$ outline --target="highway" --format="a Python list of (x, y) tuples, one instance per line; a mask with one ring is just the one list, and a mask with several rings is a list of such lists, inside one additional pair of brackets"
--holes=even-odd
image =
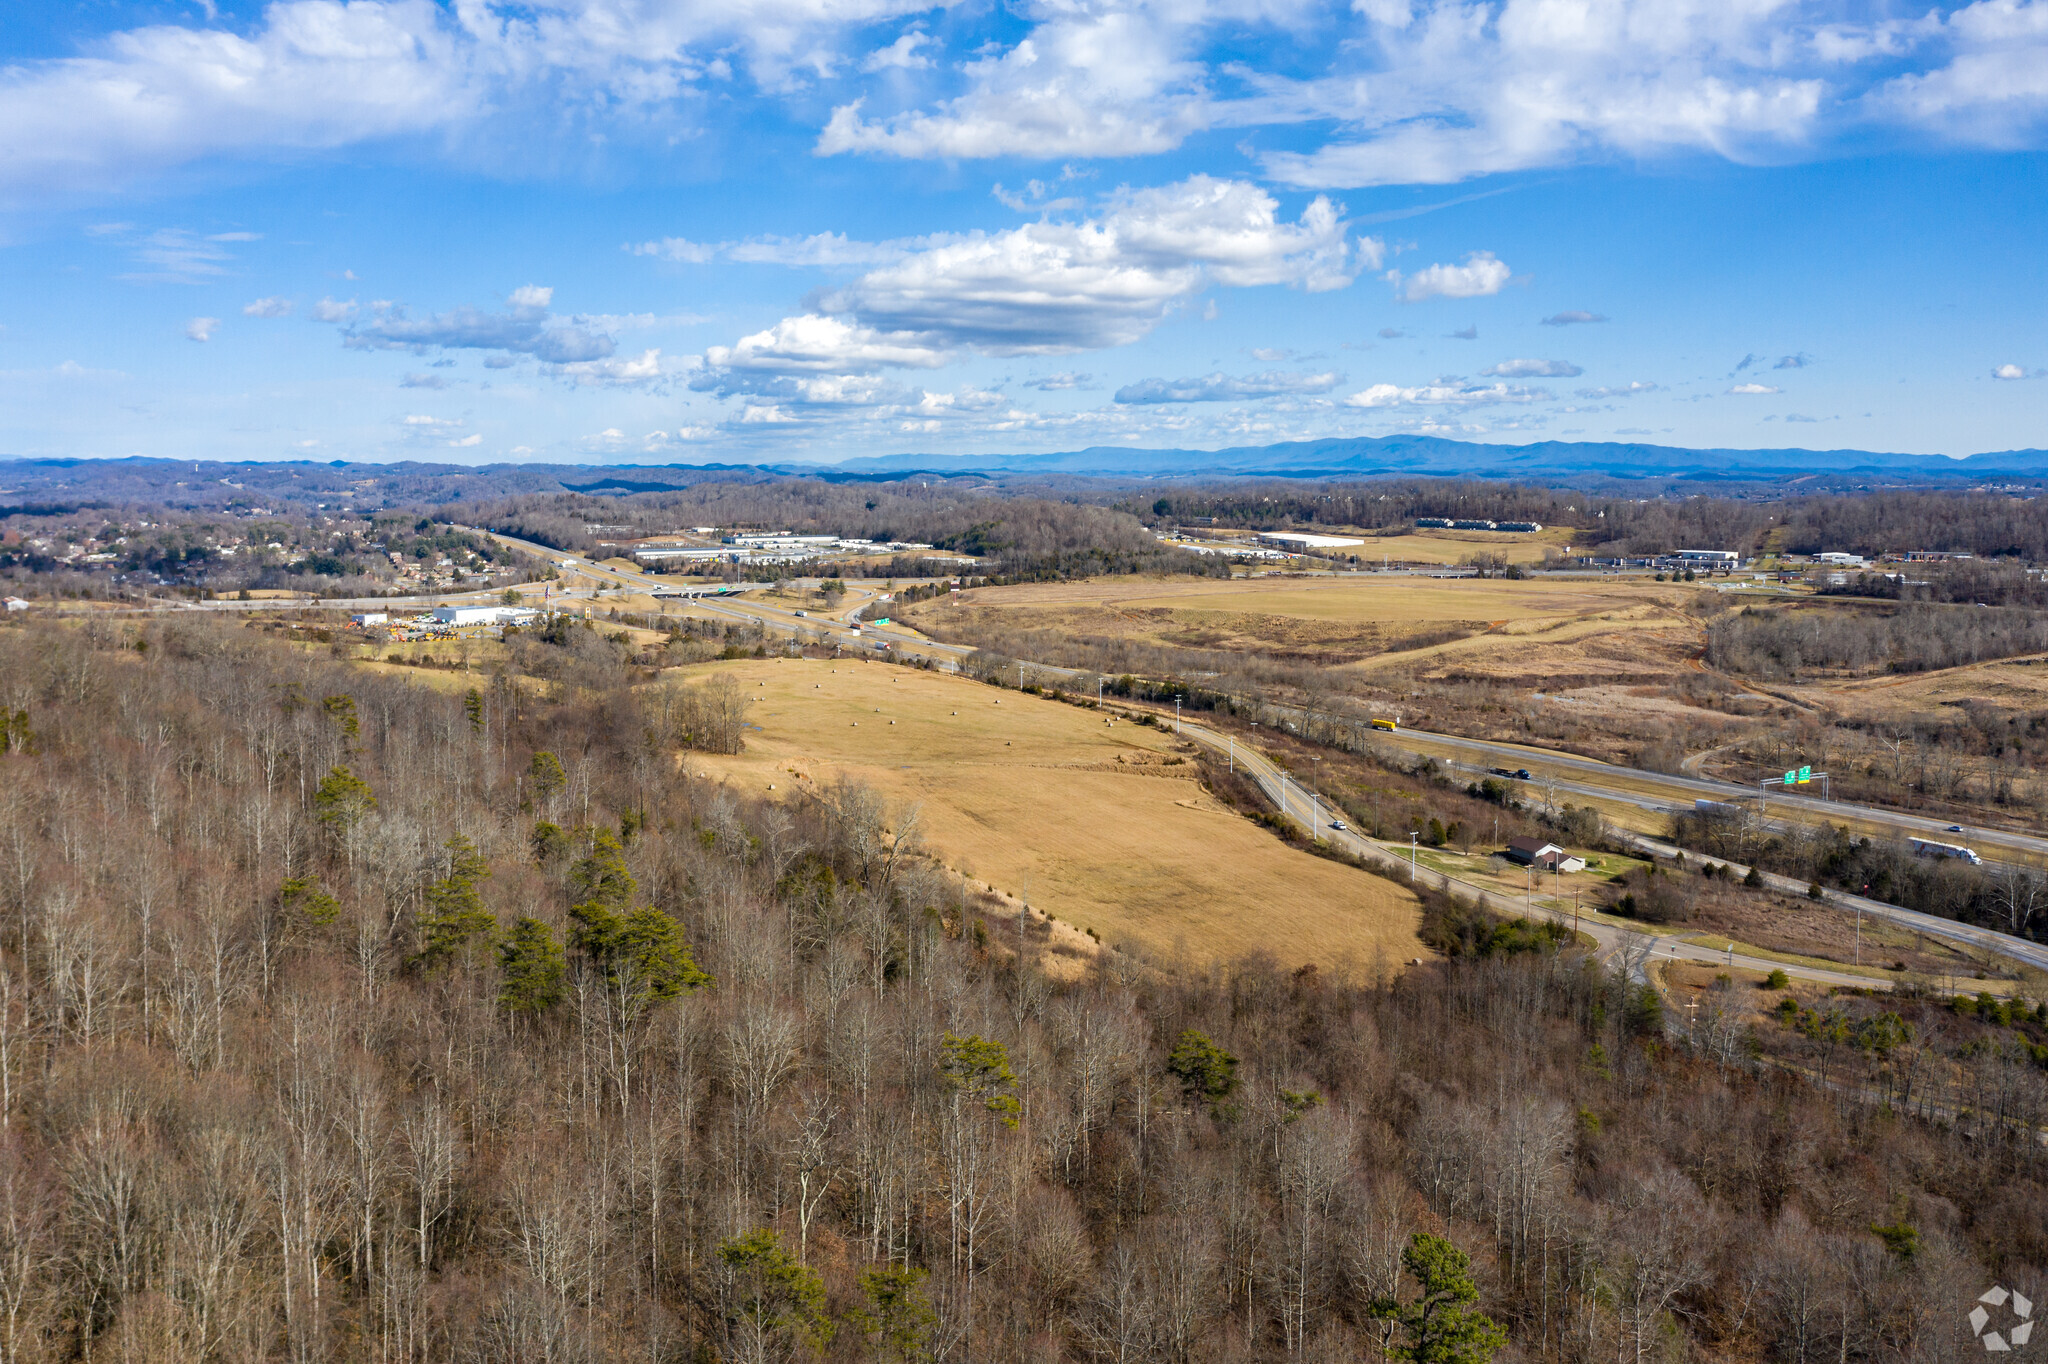
[[(1483, 763), (1452, 763), (1476, 774), (1502, 767), (1556, 775), (1557, 792), (1632, 804), (1649, 811), (1690, 810), (1695, 798), (1725, 799), (1754, 792), (1713, 779), (1657, 773), (1516, 745), (1408, 729), (1374, 733), (1375, 740), (1421, 752), (1438, 747), (1487, 761)], [(949, 669), (975, 650), (869, 624), (851, 635), (853, 618), (880, 595), (855, 579), (837, 616), (796, 616), (795, 611), (756, 601), (694, 598), (694, 608), (790, 635), (821, 634), (840, 647), (873, 650), (886, 641), (894, 658), (928, 658)], [(2048, 946), (1859, 896), (1830, 891), (1825, 903), (1853, 916), (1858, 911), (1955, 944), (2048, 971)], [(1182, 721), (1182, 736), (1222, 752), (1228, 752), (1295, 821), (1307, 827), (1315, 809), (1298, 809), (1309, 797), (1308, 788), (1282, 771), (1261, 753), (1203, 725)], [(598, 583), (650, 593), (674, 594), (681, 586), (636, 569), (626, 570), (492, 532), (477, 531)], [(1814, 820), (1850, 818), (1949, 836), (1941, 821), (1865, 807), (1779, 794), (1770, 803)], [(1390, 849), (1348, 831), (1332, 830), (1324, 818), (1309, 832), (1370, 861), (1406, 874), (1404, 859)], [(1777, 968), (1819, 982), (1868, 988), (1884, 982), (1870, 977), (1735, 955), (1731, 964), (1765, 972)], [(1431, 871), (1422, 874), (1531, 914), (1569, 917), (1531, 897), (1507, 895)], [(2048, 855), (2048, 839), (1982, 829), (1970, 835), (1979, 849), (2011, 849)], [(1731, 965), (1728, 953), (1659, 939), (1659, 957)], [(1624, 930), (1582, 920), (1579, 927), (1609, 953), (1621, 947)], [(1030, 664), (1034, 674), (1071, 680), (1089, 674), (1053, 665)], [(1767, 885), (1802, 895), (1808, 887), (1790, 878), (1763, 872)], [(1678, 848), (1631, 834), (1642, 848), (1670, 858)], [(1749, 868), (1731, 863), (1738, 876)]]

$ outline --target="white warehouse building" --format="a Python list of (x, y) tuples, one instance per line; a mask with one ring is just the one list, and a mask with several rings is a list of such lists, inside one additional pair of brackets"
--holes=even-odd
[(1257, 537), (1260, 543), (1297, 551), (1311, 549), (1329, 549), (1360, 546), (1366, 542), (1360, 538), (1343, 537), (1300, 533), (1274, 532), (1261, 534)]
[(466, 604), (462, 605), (445, 605), (435, 608), (431, 616), (437, 624), (457, 626), (482, 625), (525, 622), (540, 614), (532, 608)]

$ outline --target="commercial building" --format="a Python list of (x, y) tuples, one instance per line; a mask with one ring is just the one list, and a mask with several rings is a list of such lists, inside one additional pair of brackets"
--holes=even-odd
[(1682, 567), (1733, 568), (1740, 567), (1743, 556), (1737, 551), (1690, 549), (1678, 551), (1667, 557)]
[(1260, 543), (1297, 551), (1316, 549), (1330, 549), (1361, 546), (1366, 542), (1360, 538), (1283, 532), (1262, 533), (1257, 537)]
[(540, 613), (533, 608), (465, 604), (461, 605), (445, 605), (435, 608), (431, 618), (435, 624), (445, 626), (465, 626), (521, 623), (536, 618)]
[(361, 626), (382, 625), (388, 621), (388, 614), (384, 612), (364, 612), (354, 614), (350, 617), (352, 625)]

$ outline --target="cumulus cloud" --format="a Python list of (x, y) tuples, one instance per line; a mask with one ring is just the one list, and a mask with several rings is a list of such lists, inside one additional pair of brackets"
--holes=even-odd
[(946, 362), (947, 355), (919, 333), (908, 331), (883, 332), (836, 316), (810, 314), (782, 319), (775, 326), (743, 337), (732, 347), (707, 347), (705, 362), (711, 369), (773, 373), (841, 373), (870, 372), (886, 367), (934, 368)]
[(1566, 310), (1546, 317), (1540, 320), (1542, 325), (1558, 327), (1573, 325), (1603, 323), (1609, 320), (1605, 315), (1583, 310)]
[(1445, 334), (1447, 339), (1474, 340), (1478, 339), (1478, 332), (1475, 324)]
[(912, 70), (925, 70), (932, 66), (931, 58), (919, 52), (919, 48), (931, 44), (933, 40), (925, 33), (913, 30), (905, 33), (889, 46), (872, 52), (861, 64), (861, 69), (870, 74), (891, 69)]
[(444, 390), (449, 387), (449, 381), (441, 375), (423, 372), (410, 372), (403, 375), (398, 386), (402, 388), (409, 388), (435, 390)]
[(1336, 373), (1282, 372), (1273, 371), (1237, 378), (1218, 374), (1180, 380), (1148, 379), (1122, 387), (1113, 395), (1116, 403), (1129, 405), (1247, 400), (1287, 395), (1311, 395), (1327, 393), (1341, 381)]
[(1607, 386), (1587, 388), (1576, 390), (1577, 397), (1593, 400), (1601, 400), (1636, 396), (1643, 393), (1659, 391), (1659, 385), (1653, 382), (1641, 381), (1633, 381), (1624, 386), (1612, 387)]
[(1385, 277), (1394, 287), (1396, 295), (1402, 302), (1414, 303), (1433, 298), (1470, 298), (1496, 294), (1511, 278), (1510, 268), (1487, 250), (1469, 253), (1462, 265), (1433, 264), (1406, 276), (1399, 270), (1388, 271)]
[(1048, 392), (1073, 390), (1090, 386), (1095, 378), (1092, 374), (1069, 371), (1060, 371), (1033, 381), (1029, 386), (1035, 389)]
[(659, 348), (649, 348), (637, 357), (610, 357), (548, 364), (545, 369), (549, 375), (580, 386), (603, 387), (627, 387), (652, 385), (667, 376), (697, 368), (701, 362), (693, 356), (666, 363)]
[(1752, 382), (1747, 382), (1732, 386), (1727, 392), (1732, 395), (1744, 395), (1749, 396), (1774, 395), (1783, 391), (1778, 387)]
[(2048, 29), (2039, 0), (1982, 0), (1909, 18), (1758, 0), (1726, 5), (1615, 0), (1592, 6), (1473, 0), (1357, 0), (1357, 4), (1038, 4), (1011, 9), (963, 8), (930, 34), (916, 27), (876, 49), (876, 28), (950, 7), (948, 0), (747, 0), (718, 5), (580, 0), (442, 5), (426, 0), (274, 0), (254, 18), (155, 23), (106, 36), (88, 55), (18, 61), (0, 81), (0, 195), (20, 202), (52, 189), (98, 191), (204, 158), (274, 159), (405, 137), (470, 153), (484, 141), (522, 149), (566, 108), (579, 119), (572, 135), (689, 137), (704, 114), (703, 92), (746, 117), (749, 95), (811, 109), (825, 84), (832, 110), (815, 144), (818, 152), (945, 158), (1149, 155), (1173, 150), (1194, 134), (1251, 127), (1335, 127), (1325, 146), (1264, 155), (1274, 180), (1308, 189), (1432, 182), (1590, 160), (1698, 153), (1741, 161), (1820, 153), (1875, 125), (1981, 146), (2037, 145), (2048, 117)]
[(401, 420), (402, 425), (412, 428), (434, 429), (459, 427), (465, 424), (463, 420), (441, 418), (424, 414), (405, 415)]
[(1801, 353), (1779, 357), (1773, 366), (1774, 370), (1797, 369), (1806, 367), (1813, 363), (1813, 357)]
[(282, 297), (263, 297), (255, 300), (243, 307), (241, 311), (246, 316), (261, 318), (276, 318), (288, 316), (294, 307), (290, 300)]
[(311, 310), (315, 320), (325, 323), (345, 323), (356, 317), (359, 311), (357, 302), (353, 299), (339, 302), (324, 296)]
[(1483, 385), (1448, 376), (1429, 384), (1409, 388), (1388, 383), (1374, 384), (1341, 400), (1344, 406), (1358, 408), (1436, 407), (1474, 407), (1501, 404), (1525, 404), (1550, 400), (1555, 396), (1547, 390), (1499, 383)]
[(467, 436), (448, 441), (447, 445), (452, 448), (474, 447), (481, 444), (482, 438), (481, 433), (473, 433)]
[[(529, 355), (555, 365), (602, 360), (614, 353), (612, 336), (573, 319), (558, 319), (549, 312), (553, 289), (529, 284), (512, 292), (505, 311), (488, 311), (465, 305), (445, 312), (414, 319), (400, 306), (381, 306), (371, 322), (345, 328), (343, 343), (351, 349), (380, 350), (478, 349)], [(315, 315), (353, 310), (353, 304), (330, 309), (325, 299)]]
[(220, 319), (212, 317), (196, 317), (189, 320), (185, 328), (185, 335), (191, 341), (204, 343), (210, 340), (214, 331), (220, 326)]
[(2020, 365), (2009, 363), (1998, 365), (1992, 372), (1992, 378), (1999, 380), (2018, 380), (2034, 377), (2030, 372)]
[(747, 63), (761, 89), (783, 90), (794, 67), (830, 70), (833, 43), (879, 21), (930, 11), (933, 0), (741, 0), (719, 5), (648, 4), (621, 6), (605, 0), (548, 0), (527, 6), (444, 6), (424, 0), (342, 3), (331, 0), (276, 0), (248, 23), (188, 25), (164, 22), (112, 34), (89, 56), (21, 61), (0, 78), (0, 197), (23, 197), (54, 189), (102, 192), (111, 185), (207, 157), (315, 152), (396, 137), (435, 137), (497, 120), (510, 124), (560, 100), (611, 108), (625, 121), (675, 120), (678, 96), (697, 84), (730, 76), (728, 57)]
[(1566, 361), (1530, 359), (1509, 359), (1479, 371), (1484, 376), (1507, 378), (1552, 377), (1566, 378), (1577, 377), (1584, 372), (1581, 368)]
[[(963, 351), (994, 356), (1057, 355), (1136, 342), (1211, 283), (1239, 287), (1286, 284), (1313, 291), (1345, 287), (1360, 269), (1379, 264), (1384, 247), (1374, 239), (1352, 240), (1334, 205), (1318, 196), (1292, 224), (1280, 219), (1276, 200), (1249, 183), (1198, 176), (1166, 187), (1120, 191), (1099, 216), (1073, 221), (1041, 221), (999, 233), (977, 233), (912, 253), (814, 299), (814, 310), (705, 354), (710, 370), (740, 373), (858, 374), (890, 367), (935, 367)], [(728, 390), (732, 381), (708, 373), (695, 386)]]

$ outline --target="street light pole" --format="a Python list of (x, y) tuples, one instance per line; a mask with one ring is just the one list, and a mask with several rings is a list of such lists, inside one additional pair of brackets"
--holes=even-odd
[(1311, 840), (1315, 840), (1320, 822), (1319, 799), (1319, 772), (1320, 756), (1312, 756), (1312, 762), (1316, 765), (1312, 770), (1314, 774), (1311, 793), (1312, 799)]
[(1417, 833), (1411, 829), (1411, 873), (1410, 878), (1411, 884), (1415, 881), (1416, 861), (1416, 845)]

